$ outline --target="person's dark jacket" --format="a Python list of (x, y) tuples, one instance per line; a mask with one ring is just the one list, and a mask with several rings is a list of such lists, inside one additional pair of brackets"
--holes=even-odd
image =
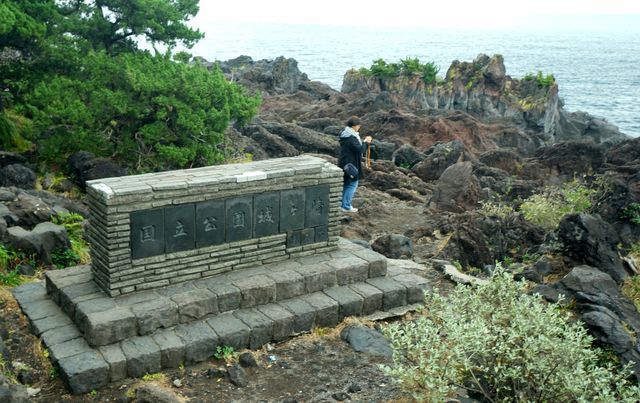
[[(363, 153), (366, 151), (367, 143), (361, 142), (356, 135), (352, 134), (353, 130), (347, 127), (342, 133), (339, 140), (340, 146), (340, 155), (338, 161), (338, 166), (342, 168), (349, 163), (353, 164), (358, 170), (360, 179), (363, 178), (362, 162), (361, 162)], [(345, 174), (344, 176), (345, 180), (351, 180), (351, 178)]]

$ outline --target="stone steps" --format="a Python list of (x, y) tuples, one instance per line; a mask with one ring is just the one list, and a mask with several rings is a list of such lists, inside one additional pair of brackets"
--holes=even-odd
[[(167, 368), (204, 361), (214, 356), (217, 346), (230, 346), (237, 350), (248, 348), (254, 349), (270, 342), (279, 342), (297, 334), (309, 331), (316, 327), (333, 327), (346, 317), (366, 315), (422, 302), (424, 290), (428, 288), (427, 280), (404, 269), (380, 263), (380, 255), (357, 246), (343, 245), (332, 259), (333, 271), (315, 271), (314, 267), (328, 265), (317, 256), (297, 259), (312, 276), (298, 276), (292, 281), (286, 276), (269, 277), (257, 269), (248, 274), (246, 288), (237, 288), (252, 291), (223, 293), (229, 283), (217, 282), (218, 277), (207, 280), (214, 285), (187, 287), (187, 291), (169, 290), (154, 294), (155, 300), (139, 293), (129, 295), (117, 302), (111, 301), (108, 309), (96, 312), (110, 312), (104, 326), (95, 329), (91, 336), (115, 342), (93, 347), (69, 316), (69, 311), (77, 317), (79, 312), (91, 315), (83, 303), (103, 298), (84, 299), (91, 287), (77, 281), (86, 279), (81, 269), (63, 276), (54, 276), (53, 284), (40, 282), (28, 284), (14, 289), (14, 296), (31, 322), (35, 334), (41, 338), (65, 382), (73, 393), (85, 393), (127, 377), (138, 377)], [(340, 273), (340, 269), (355, 253), (372, 258), (366, 261), (367, 275)], [(142, 314), (154, 306), (163, 306), (167, 299), (182, 307), (170, 319), (178, 323), (164, 322), (166, 314), (147, 318)], [(258, 280), (263, 276), (271, 278), (269, 289), (274, 290), (273, 299)], [(193, 294), (195, 303), (179, 305), (178, 300)], [(288, 268), (274, 273), (286, 273), (292, 269)], [(129, 327), (135, 317), (136, 329)], [(212, 314), (214, 305), (218, 305), (217, 314)], [(47, 288), (59, 290), (47, 294)], [(282, 288), (279, 299), (277, 284)], [(233, 284), (240, 280), (228, 279)], [(140, 328), (149, 333), (140, 334)], [(351, 267), (348, 271), (359, 272)]]
[(340, 250), (262, 266), (183, 283), (161, 289), (145, 291), (112, 298), (100, 291), (93, 281), (90, 267), (84, 266), (58, 271), (51, 271), (46, 273), (46, 288), (51, 297), (76, 325), (89, 344), (94, 347), (112, 344), (130, 337), (147, 335), (160, 328), (165, 328), (233, 310), (256, 307), (331, 288), (360, 282), (384, 276), (387, 270), (387, 262), (383, 256), (366, 249)]

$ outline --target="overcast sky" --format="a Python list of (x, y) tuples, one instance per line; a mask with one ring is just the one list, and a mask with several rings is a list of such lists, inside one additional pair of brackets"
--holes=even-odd
[(543, 20), (547, 17), (618, 15), (640, 15), (640, 0), (537, 0), (533, 1), (501, 0), (470, 0), (436, 1), (394, 0), (379, 2), (372, 0), (334, 0), (312, 1), (290, 0), (254, 0), (234, 1), (200, 0), (200, 12), (192, 24), (201, 28), (211, 23), (230, 22), (251, 22), (373, 26), (470, 27), (505, 27), (522, 24), (532, 20), (536, 21)]

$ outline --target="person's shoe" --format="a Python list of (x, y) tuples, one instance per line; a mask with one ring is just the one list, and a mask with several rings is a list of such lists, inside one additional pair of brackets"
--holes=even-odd
[(346, 209), (341, 207), (341, 211), (347, 213), (354, 213), (358, 212), (358, 209), (353, 207), (349, 208), (351, 209)]

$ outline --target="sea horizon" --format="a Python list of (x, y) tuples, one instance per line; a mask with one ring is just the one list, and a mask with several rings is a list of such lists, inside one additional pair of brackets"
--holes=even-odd
[(340, 91), (344, 74), (351, 68), (369, 67), (374, 60), (380, 58), (391, 61), (417, 56), (423, 62), (432, 61), (439, 65), (441, 77), (454, 60), (471, 61), (482, 53), (489, 55), (500, 54), (504, 57), (506, 73), (516, 79), (531, 73), (553, 74), (559, 86), (559, 93), (567, 111), (583, 111), (617, 125), (621, 131), (633, 137), (640, 135), (640, 68), (640, 16), (556, 17), (541, 17), (537, 20), (518, 27), (448, 28), (410, 26), (404, 27), (384, 26), (380, 27), (362, 26), (268, 23), (206, 23), (206, 17), (199, 18), (198, 26), (206, 35), (189, 53), (213, 61), (224, 61), (243, 55), (250, 56), (253, 60), (272, 59), (282, 56), (297, 60), (299, 68), (311, 80), (323, 82)]

